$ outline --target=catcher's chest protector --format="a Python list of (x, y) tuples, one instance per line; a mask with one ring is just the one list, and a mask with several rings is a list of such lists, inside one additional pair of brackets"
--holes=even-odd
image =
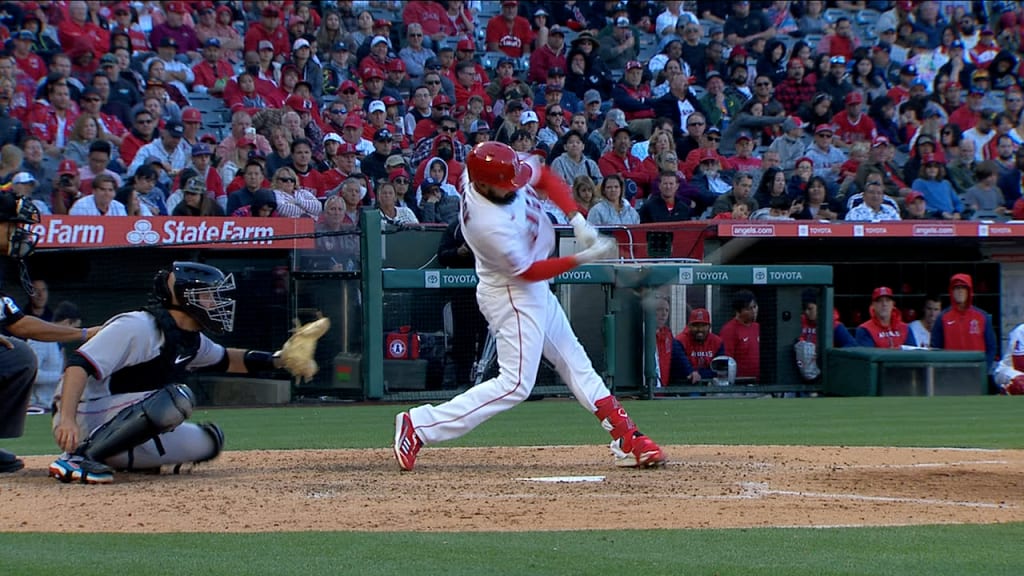
[(181, 330), (167, 310), (157, 307), (150, 307), (143, 310), (154, 316), (157, 326), (164, 336), (164, 343), (158, 356), (143, 363), (122, 368), (111, 375), (110, 390), (112, 394), (147, 391), (160, 389), (171, 383), (183, 383), (186, 373), (186, 367), (197, 354), (200, 344), (200, 333)]

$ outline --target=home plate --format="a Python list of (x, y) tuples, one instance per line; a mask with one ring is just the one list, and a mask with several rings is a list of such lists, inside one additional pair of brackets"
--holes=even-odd
[(593, 482), (601, 482), (605, 480), (605, 476), (555, 476), (551, 477), (518, 478), (517, 480), (538, 482), (557, 483), (570, 483)]

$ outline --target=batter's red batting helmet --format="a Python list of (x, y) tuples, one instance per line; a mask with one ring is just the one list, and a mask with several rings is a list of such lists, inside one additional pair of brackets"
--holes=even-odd
[(527, 164), (520, 161), (517, 153), (509, 146), (499, 142), (490, 141), (481, 143), (475, 147), (467, 154), (466, 165), (472, 182), (486, 184), (503, 189), (518, 189), (525, 185), (530, 179), (532, 175), (532, 168)]

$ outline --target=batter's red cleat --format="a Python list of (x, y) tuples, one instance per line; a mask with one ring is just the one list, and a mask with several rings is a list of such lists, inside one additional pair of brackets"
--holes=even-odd
[(615, 458), (615, 465), (619, 467), (642, 468), (650, 468), (664, 466), (666, 462), (666, 458), (661, 448), (652, 440), (642, 433), (636, 432), (630, 443), (630, 451), (623, 451), (621, 447), (622, 439), (611, 442), (611, 450)]
[(396, 430), (394, 444), (394, 453), (400, 467), (403, 471), (411, 471), (414, 467), (417, 454), (423, 444), (416, 434), (408, 412), (402, 412), (396, 416)]

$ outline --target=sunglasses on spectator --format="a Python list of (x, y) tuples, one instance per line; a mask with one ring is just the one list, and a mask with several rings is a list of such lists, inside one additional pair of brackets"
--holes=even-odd
[(771, 86), (771, 82), (758, 82), (754, 84), (759, 87), (766, 86)]
[(445, 132), (454, 133), (458, 131), (458, 127), (446, 126), (441, 126), (440, 130)]
[(100, 102), (101, 100), (100, 98), (94, 97), (91, 97), (83, 99), (83, 102)]
[(1022, 99), (1020, 98), (1007, 98), (1006, 101), (1007, 102), (1013, 103), (1022, 102)]
[(149, 124), (153, 123), (153, 119), (136, 119), (136, 123), (141, 124)]
[(694, 122), (689, 122), (688, 121), (687, 126), (704, 126), (706, 122), (696, 121), (692, 121)]
[(435, 81), (427, 81), (426, 84), (429, 85), (439, 85), (442, 83), (438, 80), (433, 80)]
[(712, 142), (717, 142), (721, 141), (721, 138), (719, 137), (708, 137), (707, 139)]
[(357, 91), (353, 89), (343, 90), (343, 94), (356, 94), (357, 92)]
[(293, 178), (287, 177), (282, 177), (278, 178), (278, 180), (283, 183), (294, 183), (297, 181)]
[(421, 37), (424, 35), (421, 33), (409, 33), (408, 36), (411, 37)]
[(407, 184), (409, 183), (409, 179), (404, 177), (394, 178), (393, 182), (397, 184)]
[(347, 109), (343, 108), (336, 108), (334, 109), (330, 109), (330, 113), (337, 114), (345, 114), (347, 113)]

